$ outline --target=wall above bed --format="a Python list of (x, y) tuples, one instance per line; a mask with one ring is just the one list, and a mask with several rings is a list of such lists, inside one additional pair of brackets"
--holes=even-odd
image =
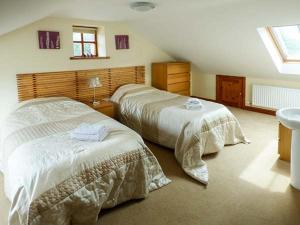
[[(138, 34), (129, 29), (126, 23), (118, 22), (104, 22), (59, 18), (47, 18), (22, 28), (4, 35), (0, 37), (0, 47), (1, 51), (0, 58), (0, 123), (18, 101), (17, 93), (16, 74), (77, 70), (79, 70), (134, 66), (139, 65), (145, 65), (145, 75), (146, 83), (150, 85), (151, 73), (151, 63), (154, 61), (167, 61), (173, 59), (167, 54)], [(111, 59), (79, 60), (70, 60), (70, 56), (73, 56), (72, 27), (75, 24), (104, 27), (105, 33), (106, 53)], [(54, 30), (60, 32), (61, 46), (60, 50), (56, 51), (44, 49), (39, 49), (37, 31), (40, 30)], [(130, 49), (120, 51), (116, 51), (114, 35), (125, 34), (130, 36)]]

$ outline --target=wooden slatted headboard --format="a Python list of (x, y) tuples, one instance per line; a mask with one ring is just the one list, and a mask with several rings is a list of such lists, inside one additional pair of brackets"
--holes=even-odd
[(141, 84), (145, 82), (145, 66), (135, 66), (133, 67), (126, 67), (102, 69), (84, 70), (74, 71), (56, 72), (42, 73), (20, 74), (17, 75), (18, 96), (20, 102), (21, 101), (42, 97), (49, 97), (64, 96), (83, 102), (89, 102), (93, 97), (93, 89), (89, 88), (88, 85), (89, 78), (97, 76), (99, 77), (103, 86), (99, 88), (96, 88), (96, 95), (97, 99), (109, 97), (113, 94), (116, 89), (122, 85), (132, 83)]

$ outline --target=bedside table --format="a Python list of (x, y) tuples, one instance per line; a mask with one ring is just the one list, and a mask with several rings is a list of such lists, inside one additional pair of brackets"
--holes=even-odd
[(112, 118), (116, 118), (116, 111), (113, 103), (109, 101), (99, 101), (101, 102), (97, 105), (92, 105), (94, 104), (90, 103), (88, 105), (95, 110), (108, 116)]

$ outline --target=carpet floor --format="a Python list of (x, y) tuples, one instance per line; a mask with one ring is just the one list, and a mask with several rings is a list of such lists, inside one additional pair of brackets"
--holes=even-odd
[[(208, 165), (209, 173), (209, 184), (205, 186), (187, 176), (182, 170), (173, 155), (173, 151), (148, 142), (146, 143), (156, 156), (166, 175), (173, 181), (168, 185), (151, 193), (147, 199), (128, 202), (112, 209), (101, 211), (99, 224), (110, 225), (187, 225), (300, 225), (300, 192), (289, 186), (289, 164), (278, 159), (277, 149), (278, 135), (278, 124), (275, 117), (233, 108), (229, 108), (239, 120), (243, 129), (251, 144), (240, 144), (232, 146), (226, 146), (223, 151), (204, 158)], [(6, 225), (9, 206), (9, 202), (5, 197), (3, 191), (3, 176), (0, 174), (0, 225)]]

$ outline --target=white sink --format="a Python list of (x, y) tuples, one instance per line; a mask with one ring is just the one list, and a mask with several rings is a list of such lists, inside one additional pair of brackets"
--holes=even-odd
[(290, 129), (292, 129), (292, 139), (291, 160), (291, 185), (296, 188), (300, 190), (300, 108), (284, 108), (277, 111), (276, 114), (277, 119), (285, 126)]
[(277, 119), (286, 127), (293, 130), (300, 129), (300, 108), (284, 108), (277, 111), (276, 114)]

